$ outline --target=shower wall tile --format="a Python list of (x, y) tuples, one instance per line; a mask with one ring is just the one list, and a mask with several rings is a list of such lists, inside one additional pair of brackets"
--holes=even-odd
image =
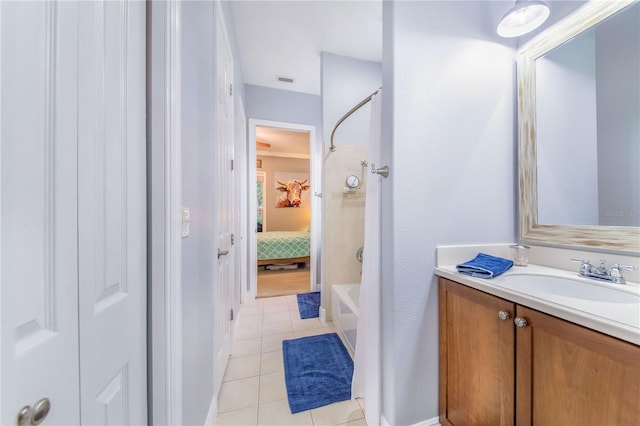
[[(366, 186), (367, 176), (370, 169), (361, 166), (361, 160), (368, 159), (368, 145), (359, 145), (341, 144), (336, 146), (336, 152), (325, 152), (323, 197), (324, 207), (324, 238), (323, 243), (325, 264), (323, 273), (324, 279), (324, 288), (327, 305), (327, 319), (330, 320), (330, 292), (332, 284), (360, 283), (361, 265), (355, 257), (358, 248), (364, 246), (364, 217)], [(351, 193), (344, 193), (345, 181), (348, 175), (354, 175), (360, 178), (361, 186), (358, 191)]]

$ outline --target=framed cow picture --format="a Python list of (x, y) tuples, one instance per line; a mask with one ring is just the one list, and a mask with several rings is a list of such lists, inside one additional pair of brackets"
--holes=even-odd
[(274, 187), (277, 193), (276, 208), (284, 208), (307, 207), (309, 204), (309, 192), (310, 186), (308, 173), (280, 172), (274, 172)]

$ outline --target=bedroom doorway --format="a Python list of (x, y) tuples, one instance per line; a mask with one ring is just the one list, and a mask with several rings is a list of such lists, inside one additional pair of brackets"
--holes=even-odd
[(319, 167), (314, 163), (321, 157), (315, 153), (315, 126), (249, 119), (249, 191), (250, 196), (249, 243), (249, 280), (244, 300), (257, 298), (290, 295), (312, 291), (320, 288), (317, 271), (319, 266), (320, 216), (320, 184)]

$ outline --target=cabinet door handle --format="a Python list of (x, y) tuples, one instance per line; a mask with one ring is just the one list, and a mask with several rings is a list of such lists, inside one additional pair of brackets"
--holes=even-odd
[(514, 320), (515, 325), (520, 328), (524, 328), (527, 327), (528, 323), (526, 319), (521, 317), (516, 317)]
[(511, 318), (511, 314), (507, 311), (502, 310), (498, 312), (498, 316), (500, 320), (505, 321), (510, 319)]

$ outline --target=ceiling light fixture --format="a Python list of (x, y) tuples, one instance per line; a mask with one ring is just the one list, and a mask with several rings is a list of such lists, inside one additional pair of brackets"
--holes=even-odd
[(542, 1), (534, 0), (516, 0), (515, 5), (503, 16), (498, 25), (497, 32), (500, 36), (507, 38), (520, 36), (530, 32), (537, 28), (545, 22), (550, 13), (548, 5)]

